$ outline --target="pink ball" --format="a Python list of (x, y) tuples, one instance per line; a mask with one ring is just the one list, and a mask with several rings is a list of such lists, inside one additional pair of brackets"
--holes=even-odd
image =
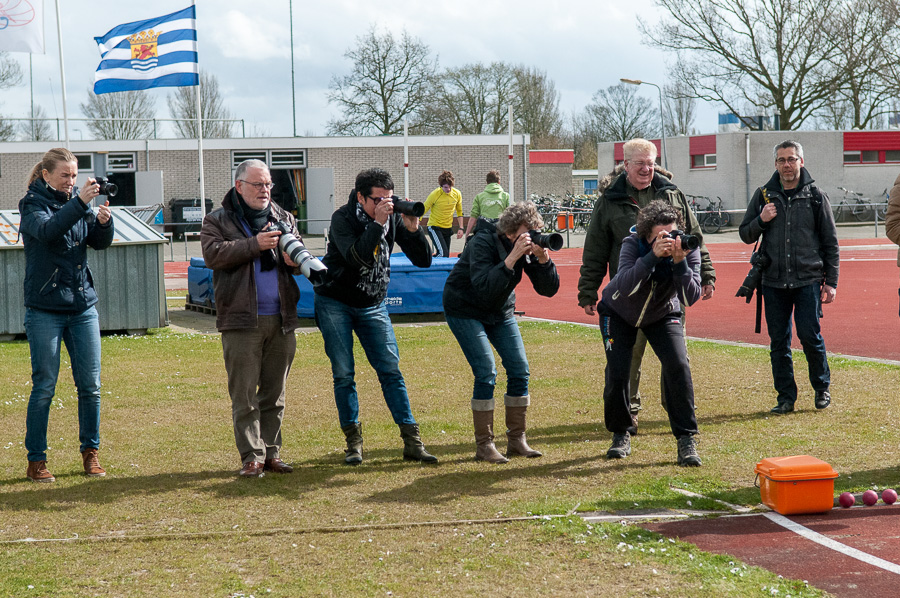
[(878, 501), (878, 494), (873, 490), (868, 490), (863, 493), (862, 498), (863, 503), (867, 506), (875, 505)]
[(892, 489), (885, 489), (882, 493), (881, 497), (885, 504), (890, 505), (896, 502), (898, 498), (898, 495), (896, 491)]
[(849, 508), (855, 504), (855, 498), (853, 494), (849, 492), (845, 492), (840, 495), (839, 499), (839, 503), (841, 507), (845, 508)]

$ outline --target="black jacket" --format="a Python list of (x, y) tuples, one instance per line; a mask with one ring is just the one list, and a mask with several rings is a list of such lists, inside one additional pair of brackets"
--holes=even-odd
[(328, 234), (328, 247), (322, 261), (328, 268), (328, 277), (325, 283), (315, 288), (316, 293), (342, 302), (352, 307), (363, 308), (380, 304), (386, 297), (390, 273), (389, 256), (395, 244), (399, 245), (413, 265), (423, 268), (430, 267), (432, 259), (431, 249), (422, 225), (416, 232), (410, 232), (405, 226), (401, 215), (395, 213), (391, 217), (386, 240), (388, 248), (387, 256), (381, 255), (381, 242), (384, 228), (374, 220), (366, 218), (367, 222), (362, 222), (357, 216), (356, 208), (358, 204), (354, 190), (346, 204), (333, 213)]
[(443, 306), (446, 315), (475, 319), (489, 325), (498, 323), (513, 316), (515, 304), (514, 289), (522, 279), (523, 270), (528, 276), (539, 295), (551, 297), (559, 290), (559, 279), (556, 268), (551, 259), (546, 264), (540, 264), (535, 256), (529, 260), (524, 256), (517, 261), (511, 271), (504, 262), (513, 246), (505, 236), (492, 231), (484, 230), (473, 235), (448, 278), (443, 291)]
[(111, 245), (114, 235), (113, 218), (101, 226), (90, 207), (86, 206), (73, 194), (69, 197), (48, 188), (46, 182), (40, 177), (30, 185), (27, 194), (18, 202), (21, 216), (20, 229), (25, 252), (24, 298), (26, 307), (58, 312), (79, 313), (96, 304), (98, 300), (93, 284), (93, 279), (87, 263), (87, 246), (99, 251)]
[[(748, 207), (739, 229), (740, 238), (747, 244), (755, 243), (762, 234), (761, 248), (773, 261), (763, 272), (762, 285), (780, 288), (797, 288), (821, 282), (837, 289), (839, 269), (839, 249), (835, 223), (828, 198), (822, 190), (813, 189), (813, 180), (805, 168), (801, 168), (798, 190), (789, 200), (783, 191), (778, 172), (762, 187), (756, 191)], [(760, 214), (766, 202), (764, 196), (763, 189), (767, 198), (777, 206), (777, 216), (767, 224), (762, 221)]]

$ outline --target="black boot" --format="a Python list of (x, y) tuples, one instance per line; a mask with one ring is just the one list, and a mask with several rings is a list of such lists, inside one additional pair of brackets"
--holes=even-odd
[(347, 447), (345, 450), (345, 464), (352, 465), (357, 465), (361, 463), (363, 459), (362, 454), (362, 450), (363, 440), (361, 430), (361, 423), (356, 423), (341, 427), (346, 437)]
[(410, 460), (419, 461), (425, 463), (437, 463), (437, 458), (427, 452), (420, 438), (419, 427), (417, 424), (401, 424), (399, 426), (404, 445), (403, 456), (404, 460)]

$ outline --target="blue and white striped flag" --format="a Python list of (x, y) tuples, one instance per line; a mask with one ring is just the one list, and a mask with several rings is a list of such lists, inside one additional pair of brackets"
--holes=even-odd
[(124, 24), (113, 28), (105, 36), (95, 38), (101, 54), (101, 62), (95, 74), (94, 94), (98, 94), (161, 87), (176, 87), (199, 85), (199, 79), (195, 7), (191, 7), (157, 18)]

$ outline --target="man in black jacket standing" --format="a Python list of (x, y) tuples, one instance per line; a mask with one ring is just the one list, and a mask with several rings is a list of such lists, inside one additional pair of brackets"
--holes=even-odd
[(761, 251), (771, 259), (771, 264), (763, 270), (761, 288), (770, 343), (770, 354), (775, 388), (778, 393), (777, 404), (770, 412), (781, 415), (793, 412), (798, 392), (794, 377), (791, 349), (792, 315), (807, 360), (811, 385), (815, 392), (815, 408), (824, 409), (830, 405), (830, 374), (824, 341), (820, 331), (820, 305), (834, 302), (839, 271), (839, 249), (835, 224), (827, 196), (814, 185), (813, 180), (804, 166), (802, 146), (797, 141), (787, 140), (774, 147), (776, 171), (768, 182), (754, 194), (740, 228), (741, 239), (748, 244), (754, 243), (762, 236)]
[(333, 214), (328, 235), (328, 248), (323, 260), (328, 269), (328, 282), (315, 288), (315, 315), (332, 367), (335, 397), (341, 426), (347, 441), (345, 464), (356, 465), (362, 462), (362, 438), (357, 391), (354, 378), (353, 333), (357, 335), (369, 361), (377, 373), (385, 400), (404, 441), (403, 459), (432, 463), (438, 461), (422, 444), (417, 423), (412, 414), (404, 379), (399, 369), (398, 348), (385, 302), (390, 276), (390, 255), (396, 241), (414, 265), (424, 268), (430, 267), (432, 256), (426, 235), (416, 216), (395, 214), (392, 199), (394, 184), (389, 173), (382, 169), (372, 168), (359, 173), (347, 203)]

